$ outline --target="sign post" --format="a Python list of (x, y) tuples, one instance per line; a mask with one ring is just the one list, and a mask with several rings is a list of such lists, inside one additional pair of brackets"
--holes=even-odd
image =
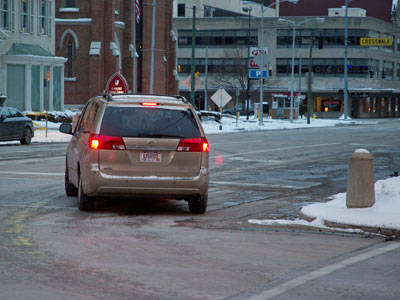
[(48, 69), (46, 72), (46, 77), (45, 81), (46, 87), (46, 131), (45, 135), (47, 139), (48, 133), (48, 119), (49, 101), (49, 86), (50, 76), (50, 72)]

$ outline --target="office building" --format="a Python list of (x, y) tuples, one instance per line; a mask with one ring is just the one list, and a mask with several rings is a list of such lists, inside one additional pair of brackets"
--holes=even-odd
[[(278, 17), (265, 17), (263, 25), (261, 18), (246, 15), (236, 16), (196, 18), (196, 71), (200, 72), (201, 85), (196, 94), (196, 104), (204, 109), (206, 57), (208, 62), (208, 92), (208, 106), (214, 107), (209, 98), (218, 88), (224, 87), (235, 100), (235, 87), (241, 88), (240, 102), (246, 99), (248, 59), (248, 48), (260, 45), (263, 31), (264, 48), (269, 48), (269, 59), (267, 69), (270, 76), (264, 80), (264, 98), (269, 102), (271, 107), (282, 108), (281, 117), (289, 117), (291, 82), (293, 21), (300, 25), (296, 27), (294, 70), (295, 74), (294, 86), (295, 100), (294, 107), (296, 116), (298, 107), (307, 101), (307, 84), (305, 75), (309, 67), (310, 44), (313, 40), (312, 57), (312, 109), (317, 117), (340, 117), (344, 111), (344, 52), (345, 18), (343, 14), (344, 7), (325, 7), (325, 14), (320, 14), (326, 19), (322, 24), (309, 16), (290, 16), (280, 17), (290, 21), (280, 21)], [(388, 117), (399, 116), (400, 82), (400, 44), (398, 23), (389, 9), (392, 21), (388, 21), (386, 16), (378, 17), (377, 12), (369, 12), (368, 5), (362, 7), (351, 7), (348, 19), (348, 113), (350, 117), (359, 118)], [(181, 80), (180, 85), (181, 93), (188, 95), (188, 90), (182, 83), (189, 75), (191, 67), (191, 50), (192, 18), (178, 17), (173, 20), (178, 36), (178, 47), (177, 54)], [(362, 45), (363, 38), (389, 38), (393, 43), (384, 46)], [(259, 101), (259, 79), (250, 80), (251, 101), (255, 103)], [(280, 3), (280, 13), (286, 13), (284, 3)], [(260, 6), (257, 4), (247, 4), (247, 6)], [(363, 3), (371, 4), (369, 0)]]

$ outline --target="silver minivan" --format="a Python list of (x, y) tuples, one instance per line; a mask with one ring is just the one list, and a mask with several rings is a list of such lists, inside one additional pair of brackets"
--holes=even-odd
[(84, 211), (93, 210), (97, 196), (137, 197), (157, 197), (188, 201), (190, 213), (204, 213), (207, 207), (209, 176), (209, 146), (199, 119), (192, 106), (185, 98), (164, 96), (119, 94), (93, 98), (87, 102), (74, 129), (71, 124), (62, 124), (59, 131), (73, 135), (66, 154), (65, 189), (68, 196), (77, 196), (78, 209)]

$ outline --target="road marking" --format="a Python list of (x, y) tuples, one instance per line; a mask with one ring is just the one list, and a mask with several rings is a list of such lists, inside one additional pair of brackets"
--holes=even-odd
[(333, 272), (344, 268), (367, 259), (395, 250), (400, 248), (400, 243), (393, 243), (384, 247), (373, 250), (344, 260), (339, 262), (319, 269), (304, 275), (298, 277), (288, 281), (273, 288), (262, 292), (258, 294), (246, 299), (250, 300), (265, 300), (270, 299), (284, 293), (285, 292), (308, 282), (329, 274)]
[[(240, 153), (221, 155), (226, 158), (228, 157), (241, 156), (249, 154), (261, 153), (268, 152), (273, 152), (287, 150), (305, 148), (313, 148), (326, 146), (330, 146), (342, 144), (343, 143), (329, 143), (325, 144), (307, 145), (301, 146), (285, 147), (283, 148), (269, 149), (254, 151), (244, 152)], [(217, 156), (212, 156), (210, 157), (211, 159), (219, 157), (219, 155)]]
[(4, 171), (0, 171), (0, 174), (11, 175), (30, 175), (47, 176), (63, 176), (66, 174), (62, 173), (51, 173), (33, 172), (16, 172)]
[(57, 160), (61, 158), (65, 159), (65, 156), (55, 156), (51, 157), (44, 157), (28, 159), (21, 159), (18, 157), (8, 157), (8, 159), (0, 161), (0, 165), (20, 164), (25, 163), (31, 163), (42, 162), (45, 160)]
[(273, 159), (269, 160), (265, 160), (255, 159), (243, 157), (232, 157), (228, 158), (231, 160), (242, 161), (250, 162), (265, 163), (272, 165), (273, 164), (283, 164), (288, 163), (293, 161), (283, 160), (275, 160)]
[(348, 145), (357, 146), (361, 146), (376, 147), (393, 147), (393, 145), (381, 145), (367, 144), (355, 143), (351, 143)]
[(315, 183), (314, 185), (300, 186), (286, 185), (270, 184), (254, 183), (236, 182), (216, 181), (210, 181), (210, 184), (225, 185), (229, 185), (245, 187), (255, 187), (274, 188), (280, 188), (295, 189), (299, 189), (315, 186)]
[(71, 207), (49, 206), (43, 205), (45, 206), (31, 205), (27, 205), (9, 204), (0, 204), (0, 207), (20, 208), (27, 208), (44, 209), (67, 209), (76, 210), (76, 207)]

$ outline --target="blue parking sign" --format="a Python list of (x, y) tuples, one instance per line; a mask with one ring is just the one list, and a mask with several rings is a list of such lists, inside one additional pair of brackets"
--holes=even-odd
[[(261, 76), (261, 71), (259, 70), (254, 69), (250, 69), (249, 72), (249, 78), (253, 79), (258, 78), (262, 77)], [(263, 78), (267, 78), (268, 76), (268, 74), (267, 70), (263, 70)]]

